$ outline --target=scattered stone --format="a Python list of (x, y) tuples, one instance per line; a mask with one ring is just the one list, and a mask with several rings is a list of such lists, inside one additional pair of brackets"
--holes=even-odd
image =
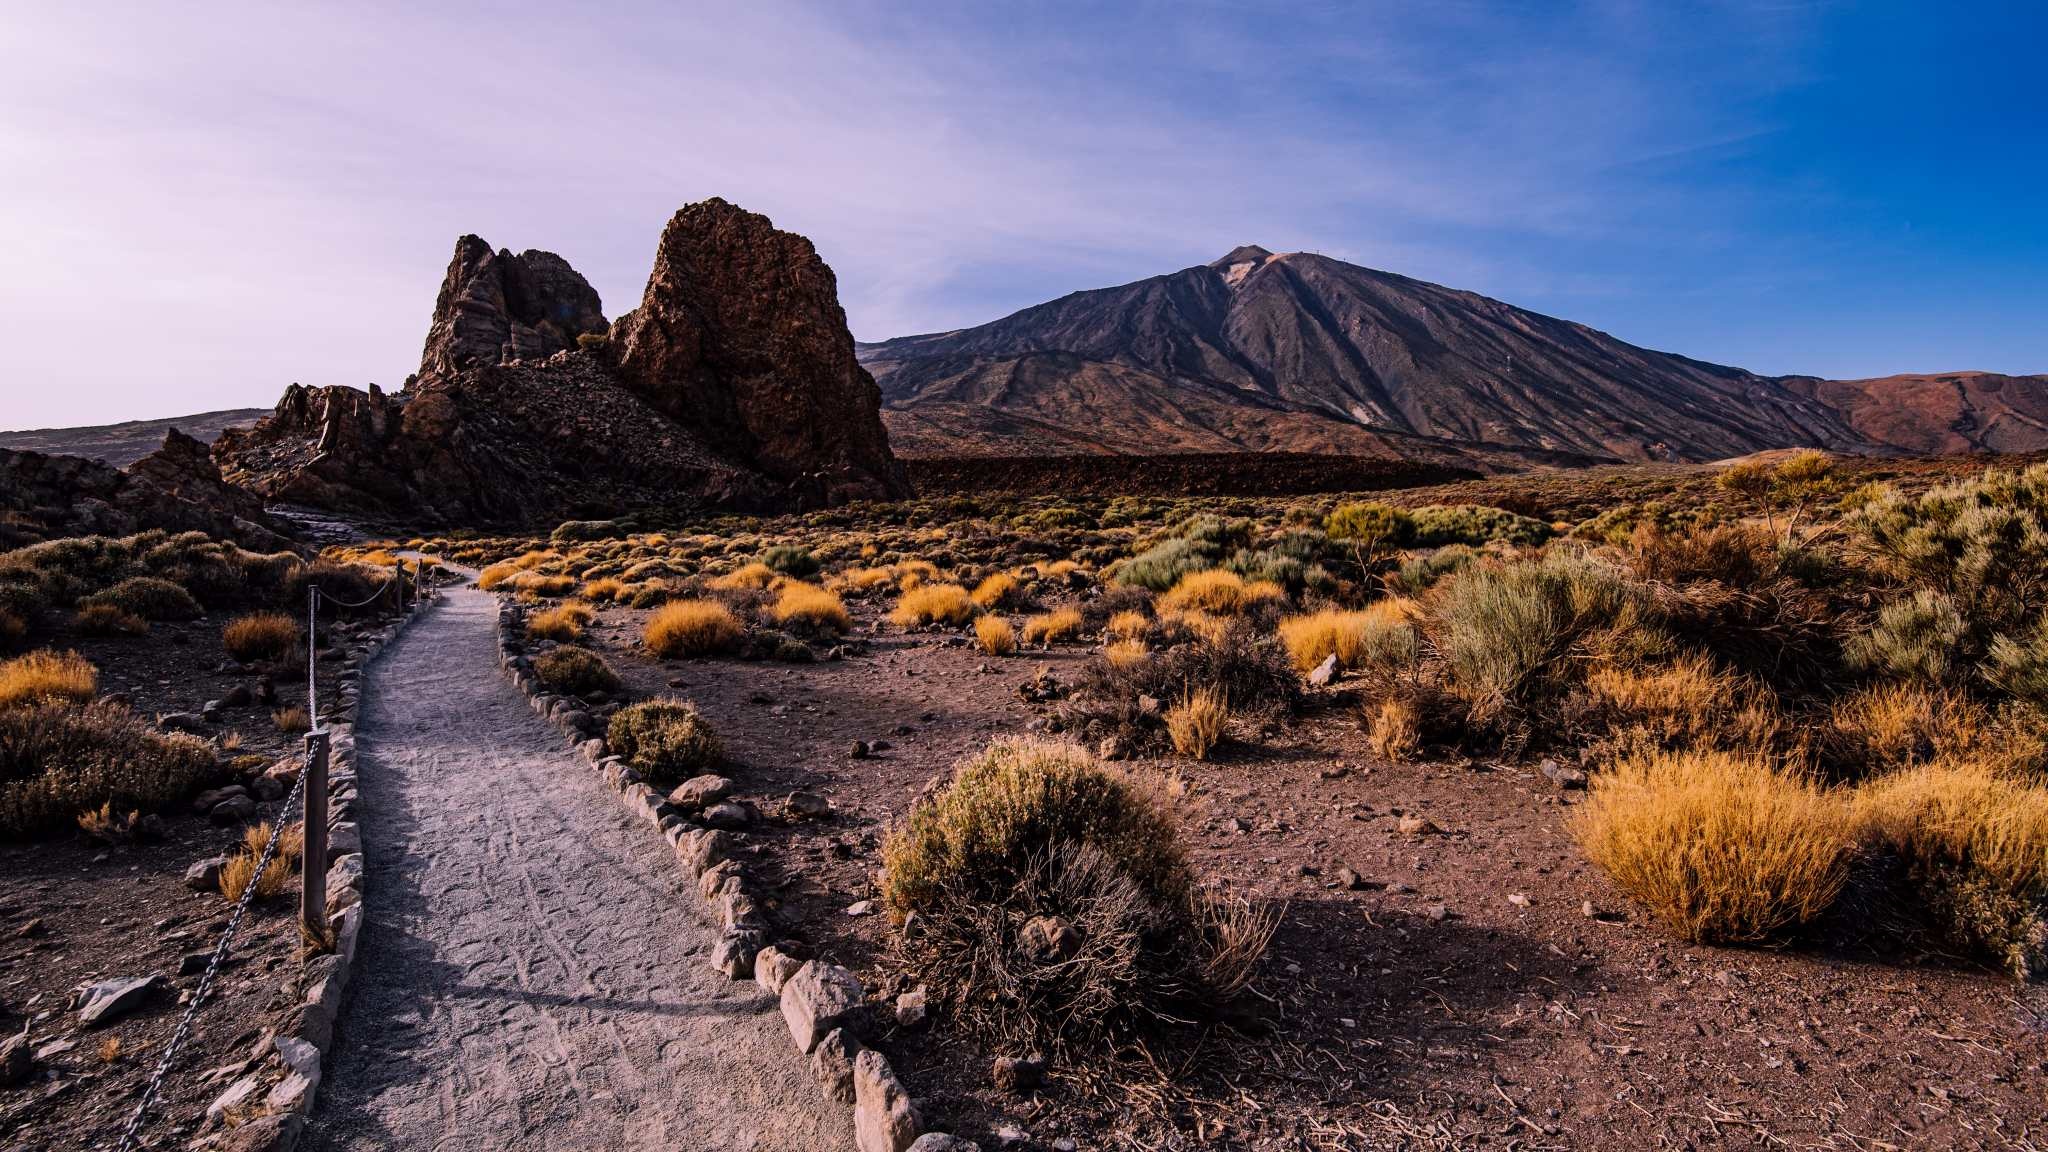
[(812, 1072), (826, 1098), (839, 1105), (849, 1107), (854, 1103), (854, 1062), (862, 1047), (844, 1029), (834, 1028), (822, 1037), (811, 1055)]
[(186, 977), (198, 975), (203, 972), (211, 964), (213, 952), (208, 951), (185, 953), (181, 958), (178, 973), (179, 977)]
[(854, 740), (851, 746), (850, 755), (851, 759), (864, 759), (869, 757), (874, 750), (871, 744), (864, 740)]
[(186, 712), (164, 714), (158, 718), (158, 728), (168, 732), (180, 732), (192, 734), (204, 734), (208, 723), (201, 714)]
[(192, 808), (193, 813), (203, 815), (209, 813), (222, 802), (231, 798), (246, 795), (247, 789), (240, 785), (229, 785), (222, 788), (204, 791), (194, 798)]
[(1336, 883), (1339, 888), (1346, 890), (1357, 890), (1365, 887), (1365, 880), (1356, 872), (1347, 866), (1338, 868), (1335, 877)]
[(787, 982), (802, 967), (802, 962), (773, 946), (769, 946), (758, 952), (755, 959), (755, 977), (760, 987), (768, 993), (779, 996)]
[(209, 812), (209, 817), (214, 823), (223, 825), (244, 822), (253, 818), (257, 813), (257, 801), (249, 796), (244, 794), (231, 797), (216, 804)]
[(1581, 912), (1583, 917), (1590, 919), (1596, 919), (1599, 913), (1591, 900), (1583, 900), (1581, 907)]
[(1587, 787), (1588, 779), (1587, 774), (1582, 770), (1562, 765), (1555, 759), (1545, 758), (1539, 766), (1541, 773), (1560, 789), (1567, 790), (1583, 789)]
[(27, 1079), (34, 1067), (34, 1059), (30, 1049), (28, 1033), (24, 1031), (0, 1041), (0, 1087), (10, 1087)]
[(801, 819), (826, 819), (834, 813), (834, 806), (828, 798), (816, 793), (798, 790), (791, 793), (787, 799), (785, 806), (787, 812), (791, 817)]
[(1424, 915), (1430, 920), (1436, 922), (1442, 922), (1448, 919), (1450, 914), (1448, 908), (1442, 904), (1432, 904), (1424, 908)]
[(1508, 902), (1518, 907), (1525, 908), (1531, 906), (1531, 900), (1526, 894), (1520, 893), (1512, 893), (1507, 896)]
[(706, 808), (701, 815), (703, 822), (713, 828), (727, 830), (743, 830), (753, 822), (753, 814), (749, 808), (740, 804), (728, 802), (722, 802)]
[(725, 932), (713, 947), (710, 961), (713, 968), (732, 980), (753, 978), (755, 960), (762, 942), (762, 933), (753, 929), (737, 929)]
[(1077, 954), (1083, 941), (1080, 932), (1064, 919), (1050, 916), (1040, 916), (1027, 921), (1019, 935), (1019, 948), (1026, 956), (1039, 963), (1053, 963), (1070, 959)]
[(799, 1049), (807, 1053), (813, 1051), (827, 1033), (841, 1027), (861, 1003), (863, 992), (859, 979), (843, 967), (812, 960), (804, 964), (783, 986), (780, 1002), (783, 1016)]
[(691, 778), (675, 788), (669, 795), (668, 802), (680, 810), (693, 811), (722, 802), (735, 788), (734, 782), (728, 778), (713, 774), (706, 774)]
[(1163, 704), (1157, 697), (1147, 694), (1141, 694), (1137, 702), (1140, 713), (1149, 716), (1160, 714), (1163, 709)]
[(227, 861), (227, 857), (223, 855), (210, 857), (197, 861), (188, 867), (183, 878), (184, 885), (191, 890), (201, 892), (218, 891), (220, 874)]
[(116, 978), (102, 981), (85, 988), (79, 1000), (79, 1021), (86, 1027), (95, 1027), (107, 1023), (141, 1006), (163, 985), (163, 979), (158, 973), (142, 977)]
[(1338, 666), (1338, 662), (1335, 653), (1331, 653), (1308, 674), (1308, 683), (1314, 687), (1326, 687), (1335, 676)]
[(885, 1057), (871, 1049), (863, 1049), (854, 1060), (854, 1125), (858, 1152), (906, 1152), (918, 1134), (918, 1118), (910, 1096), (896, 1076)]
[(1036, 1091), (1043, 1083), (1045, 1068), (1043, 1060), (1033, 1057), (1019, 1057), (999, 1056), (993, 1061), (992, 1078), (997, 1088), (1008, 1093), (1020, 1095)]
[(874, 910), (874, 902), (870, 900), (861, 900), (847, 907), (844, 913), (850, 917), (862, 917), (872, 914)]
[(272, 802), (282, 799), (288, 790), (284, 783), (266, 775), (260, 775), (251, 781), (250, 788), (251, 795), (257, 800), (263, 802)]
[(1099, 758), (1106, 761), (1116, 761), (1126, 759), (1129, 754), (1126, 742), (1119, 735), (1112, 735), (1104, 738), (1098, 743), (1097, 754)]
[(1398, 819), (1397, 830), (1402, 834), (1414, 836), (1441, 834), (1443, 830), (1428, 818), (1412, 814), (1404, 814)]
[(932, 1132), (923, 1135), (910, 1145), (909, 1152), (980, 1152), (980, 1147), (977, 1143), (948, 1134)]
[(901, 994), (897, 999), (895, 1008), (897, 1021), (900, 1026), (907, 1028), (916, 1028), (922, 1026), (927, 1018), (927, 991), (921, 987), (912, 991)]

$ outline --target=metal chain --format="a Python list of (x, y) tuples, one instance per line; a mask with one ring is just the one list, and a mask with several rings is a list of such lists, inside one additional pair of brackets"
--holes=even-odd
[[(133, 1147), (148, 1110), (184, 1042), (243, 918), (257, 891), (257, 881), (273, 860), (285, 826), (281, 815), (236, 906), (193, 996), (147, 1085), (117, 1146), (117, 1152), (126, 1152)], [(300, 773), (285, 801), (281, 813), (289, 813), (302, 792), (308, 772), (303, 765)]]

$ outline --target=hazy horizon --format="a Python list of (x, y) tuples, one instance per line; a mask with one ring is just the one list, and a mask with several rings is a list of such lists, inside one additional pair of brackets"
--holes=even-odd
[(812, 238), (835, 271), (854, 334), (864, 342), (979, 324), (1044, 300), (1201, 264), (1242, 243), (1305, 250), (1485, 294), (1653, 348), (1766, 373), (1854, 377), (1940, 371), (2048, 372), (2048, 228), (2038, 208), (2048, 133), (2027, 60), (2048, 20), (2022, 4), (1951, 9), (1901, 4), (1584, 5), (1542, 12), (1485, 4), (1139, 8), (759, 5), (742, 12), (626, 3), (566, 24), (557, 10), (380, 6), (7, 8), (0, 63), (0, 148), (13, 176), (0, 192), (13, 358), (0, 429), (94, 425), (272, 404), (288, 383), (398, 386), (416, 364), (438, 284), (458, 234), (560, 253), (593, 282), (613, 318), (637, 304), (663, 221), (681, 204), (719, 195)]

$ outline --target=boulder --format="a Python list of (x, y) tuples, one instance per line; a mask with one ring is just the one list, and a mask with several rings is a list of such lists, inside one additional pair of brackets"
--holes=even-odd
[(755, 977), (761, 988), (772, 995), (779, 996), (787, 982), (802, 966), (802, 962), (771, 945), (757, 953), (755, 960)]
[(197, 861), (187, 868), (183, 878), (184, 885), (193, 891), (206, 892), (218, 890), (220, 873), (227, 861), (227, 857), (223, 855), (210, 857)]
[(694, 777), (677, 786), (669, 795), (668, 802), (676, 808), (686, 812), (693, 812), (723, 801), (735, 788), (734, 781), (712, 773)]
[(854, 1121), (856, 1145), (860, 1152), (905, 1152), (918, 1136), (919, 1120), (911, 1097), (896, 1076), (885, 1057), (871, 1049), (863, 1049), (855, 1059), (853, 1076), (855, 1096)]
[(857, 977), (843, 967), (812, 960), (804, 964), (783, 986), (780, 1000), (782, 1013), (797, 1046), (803, 1052), (810, 1053), (825, 1035), (847, 1023), (862, 1002), (863, 988)]
[(0, 1088), (11, 1087), (27, 1079), (35, 1066), (27, 1031), (0, 1039)]
[(833, 1029), (823, 1036), (811, 1054), (811, 1064), (813, 1075), (826, 1099), (841, 1106), (851, 1106), (855, 1103), (854, 1076), (854, 1063), (863, 1046), (844, 1029)]
[(165, 982), (160, 974), (153, 973), (142, 977), (113, 978), (90, 985), (83, 990), (78, 1001), (80, 1023), (87, 1027), (96, 1027), (110, 1022), (141, 1006), (153, 997)]

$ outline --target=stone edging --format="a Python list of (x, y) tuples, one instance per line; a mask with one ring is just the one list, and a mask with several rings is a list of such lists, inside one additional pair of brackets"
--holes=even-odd
[(775, 947), (763, 903), (742, 863), (734, 858), (738, 840), (726, 831), (696, 825), (607, 748), (598, 722), (578, 699), (551, 694), (537, 681), (523, 647), (524, 612), (517, 604), (501, 600), (498, 619), (500, 666), (538, 714), (560, 729), (584, 763), (602, 777), (629, 811), (660, 831), (706, 903), (704, 913), (722, 933), (710, 954), (709, 965), (733, 980), (753, 978), (766, 993), (777, 996), (800, 1059), (806, 1059), (827, 1100), (851, 1111), (858, 1152), (979, 1152), (979, 1145), (941, 1132), (924, 1132), (916, 1105), (882, 1053), (862, 1045), (856, 1034), (863, 1016), (864, 990), (856, 975), (822, 960), (801, 961)]
[(364, 914), (361, 836), (355, 813), (357, 770), (354, 729), (364, 673), (392, 640), (439, 597), (431, 597), (352, 645), (336, 670), (337, 702), (319, 717), (329, 737), (329, 865), (326, 901), (335, 949), (306, 963), (296, 979), (302, 1002), (291, 1009), (282, 1028), (264, 1035), (250, 1059), (260, 1067), (236, 1080), (209, 1106), (199, 1125), (201, 1131), (220, 1126), (223, 1117), (257, 1113), (210, 1137), (194, 1142), (193, 1147), (241, 1152), (288, 1152), (295, 1147), (314, 1105), (322, 1070), (358, 954), (357, 944)]

